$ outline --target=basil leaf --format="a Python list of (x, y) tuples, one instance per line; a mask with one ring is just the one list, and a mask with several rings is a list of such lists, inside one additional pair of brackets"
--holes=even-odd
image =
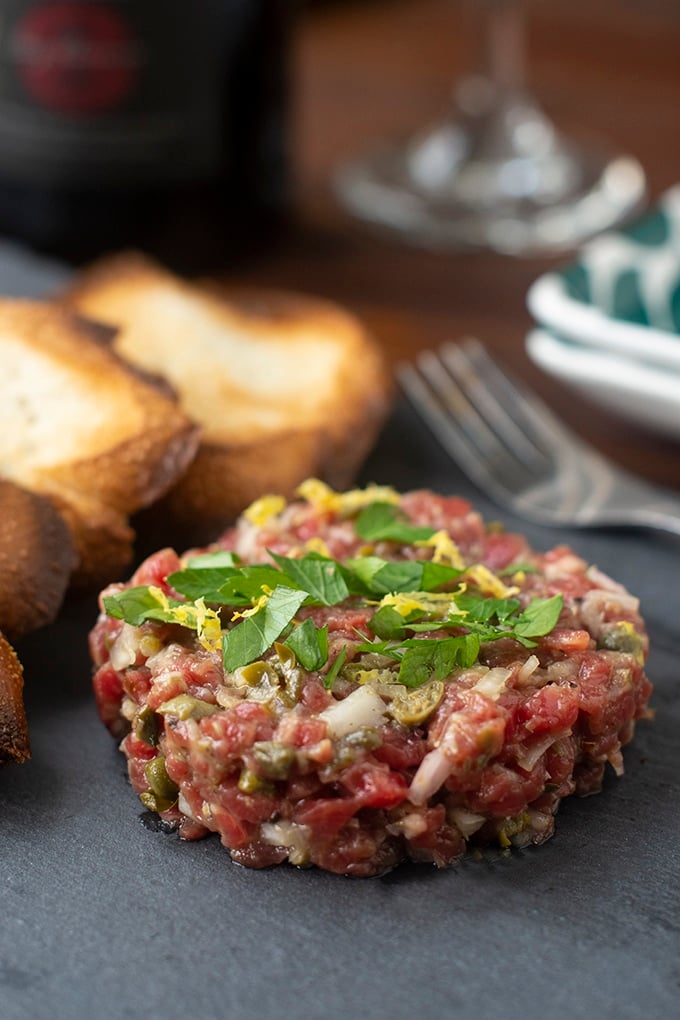
[(317, 628), (309, 617), (299, 625), (295, 627), (284, 643), (295, 653), (296, 657), (306, 671), (319, 670), (326, 662), (328, 657), (328, 627)]
[(332, 559), (316, 555), (310, 555), (300, 558), (291, 558), (269, 553), (273, 558), (287, 579), (293, 582), (291, 586), (303, 589), (317, 602), (326, 606), (336, 605), (344, 601), (350, 594), (338, 563)]
[(409, 522), (405, 514), (392, 504), (377, 502), (370, 505), (360, 512), (355, 521), (355, 529), (357, 534), (366, 541), (372, 542), (379, 541), (391, 541), (406, 544), (429, 539), (435, 532), (433, 528), (415, 526)]
[(514, 634), (519, 638), (532, 638), (546, 635), (554, 628), (559, 618), (563, 603), (563, 597), (560, 593), (548, 598), (537, 598), (531, 601), (519, 616), (514, 624)]
[(307, 596), (306, 592), (278, 586), (264, 604), (252, 616), (246, 617), (223, 637), (223, 661), (225, 671), (230, 672), (261, 657), (279, 637), (295, 616), (302, 603)]

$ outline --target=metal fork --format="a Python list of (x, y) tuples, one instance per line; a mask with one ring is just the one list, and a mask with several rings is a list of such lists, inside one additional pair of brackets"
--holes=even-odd
[(629, 526), (657, 529), (680, 535), (680, 496), (676, 498), (613, 465), (561, 423), (535, 393), (516, 381), (496, 364), (480, 342), (468, 339), (460, 344), (445, 344), (438, 352), (424, 351), (415, 364), (401, 364), (397, 369), (398, 380), (407, 397), (447, 450), (482, 491), (521, 516), (546, 524), (574, 527)]

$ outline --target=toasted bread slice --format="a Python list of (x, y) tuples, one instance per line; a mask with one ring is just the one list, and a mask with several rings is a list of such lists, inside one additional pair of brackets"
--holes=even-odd
[(14, 640), (26, 633), (52, 621), (56, 616), (78, 558), (69, 528), (50, 500), (21, 488), (6, 480), (0, 478), (0, 629), (9, 640)]
[(29, 490), (49, 497), (69, 524), (78, 556), (77, 579), (88, 582), (118, 575), (131, 557), (133, 535), (127, 517), (158, 498), (179, 478), (196, 452), (198, 430), (163, 388), (153, 384), (116, 355), (99, 330), (59, 306), (37, 302), (2, 300), (0, 304), (0, 362), (3, 368), (0, 384), (0, 474)]
[(21, 763), (31, 756), (27, 724), (23, 702), (23, 670), (14, 650), (4, 636), (0, 632), (0, 766), (10, 762)]
[(141, 255), (125, 254), (104, 260), (83, 273), (64, 297), (66, 303), (84, 315), (116, 327), (115, 349), (123, 358), (148, 371), (162, 374), (177, 392), (184, 411), (202, 427), (201, 445), (193, 464), (169, 495), (167, 504), (191, 534), (210, 537), (255, 498), (269, 491), (289, 495), (306, 476), (317, 475), (339, 488), (347, 487), (375, 439), (389, 407), (390, 384), (378, 347), (355, 318), (332, 303), (291, 294), (261, 291), (227, 295), (182, 281)]

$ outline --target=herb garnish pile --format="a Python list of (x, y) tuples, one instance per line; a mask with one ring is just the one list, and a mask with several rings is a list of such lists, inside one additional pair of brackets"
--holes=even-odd
[[(206, 647), (221, 648), (226, 673), (260, 659), (277, 641), (286, 645), (308, 672), (328, 667), (328, 626), (317, 627), (309, 616), (301, 622), (295, 618), (302, 607), (333, 607), (346, 602), (353, 607), (375, 607), (368, 625), (375, 638), (370, 640), (357, 631), (359, 653), (376, 653), (393, 661), (398, 668), (397, 682), (416, 689), (434, 677), (443, 681), (454, 669), (470, 667), (477, 661), (481, 644), (508, 637), (529, 648), (555, 627), (562, 607), (562, 595), (534, 599), (524, 608), (515, 597), (491, 597), (475, 591), (474, 574), (465, 577), (469, 569), (432, 561), (393, 561), (369, 554), (340, 562), (315, 552), (295, 558), (271, 554), (273, 563), (243, 564), (233, 552), (217, 551), (190, 557), (185, 568), (167, 577), (169, 585), (187, 601), (169, 598), (155, 586), (135, 586), (104, 598), (105, 612), (136, 627), (148, 619), (178, 624), (197, 631), (198, 638)], [(402, 545), (429, 540), (436, 533), (430, 528), (412, 526), (391, 504), (374, 503), (360, 512), (354, 523), (357, 534), (367, 542), (391, 541)], [(343, 653), (328, 668), (324, 682), (329, 689), (344, 662)], [(222, 609), (232, 610), (226, 628), (221, 619)]]

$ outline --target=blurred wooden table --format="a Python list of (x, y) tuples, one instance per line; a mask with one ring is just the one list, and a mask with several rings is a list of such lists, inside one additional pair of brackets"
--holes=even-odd
[[(666, 441), (611, 416), (553, 382), (527, 360), (523, 343), (531, 321), (524, 300), (530, 283), (554, 262), (546, 258), (517, 260), (489, 254), (434, 255), (368, 234), (339, 208), (329, 183), (335, 165), (378, 137), (400, 135), (426, 123), (445, 108), (453, 80), (464, 70), (460, 4), (453, 0), (342, 0), (306, 9), (299, 29), (296, 58), (296, 126), (294, 142), (297, 201), (295, 222), (289, 233), (238, 277), (244, 281), (307, 290), (340, 301), (364, 317), (392, 359), (409, 358), (421, 348), (466, 334), (474, 334), (541, 391), (561, 416), (613, 458), (654, 480), (680, 488), (680, 444)], [(604, 138), (614, 147), (637, 156), (646, 168), (651, 200), (680, 179), (680, 2), (671, 0), (528, 0), (530, 84), (543, 106), (565, 132), (580, 136)]]

